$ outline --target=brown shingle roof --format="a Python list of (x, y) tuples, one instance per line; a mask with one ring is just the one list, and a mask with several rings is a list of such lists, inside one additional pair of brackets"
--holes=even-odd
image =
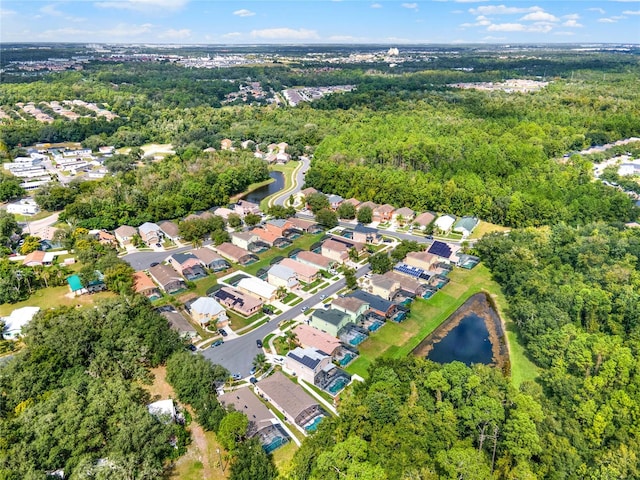
[(429, 225), (434, 219), (435, 221), (435, 215), (429, 212), (424, 212), (416, 217), (413, 221), (413, 222), (423, 226)]
[(340, 307), (346, 310), (346, 311), (356, 313), (363, 305), (367, 304), (364, 301), (354, 297), (340, 297), (332, 301), (332, 305)]

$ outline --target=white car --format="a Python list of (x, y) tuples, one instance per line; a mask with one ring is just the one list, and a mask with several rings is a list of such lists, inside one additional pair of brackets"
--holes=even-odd
[(324, 295), (323, 293), (320, 297), (320, 300), (324, 300), (326, 297), (325, 293)]

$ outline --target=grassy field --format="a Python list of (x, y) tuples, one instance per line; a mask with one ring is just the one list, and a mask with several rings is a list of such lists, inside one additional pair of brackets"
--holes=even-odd
[(298, 448), (294, 441), (289, 441), (287, 444), (279, 448), (273, 452), (273, 459), (276, 466), (278, 470), (282, 475), (286, 474), (287, 470), (292, 460), (294, 455)]
[(308, 250), (310, 246), (319, 241), (324, 234), (323, 232), (318, 234), (312, 235), (306, 234), (298, 238), (288, 247), (284, 249), (272, 248), (258, 255), (260, 260), (242, 269), (244, 271), (254, 276), (262, 267), (268, 269), (270, 266), (270, 261), (278, 256), (287, 257), (288, 253), (297, 248)]
[(27, 306), (34, 306), (39, 307), (44, 310), (45, 309), (63, 306), (81, 306), (90, 305), (101, 299), (112, 298), (116, 296), (113, 292), (103, 292), (92, 294), (83, 295), (78, 297), (70, 297), (66, 296), (69, 292), (69, 287), (65, 285), (58, 287), (51, 287), (38, 290), (28, 299), (24, 301), (12, 304), (4, 304), (0, 305), (0, 316), (7, 316), (15, 309)]
[[(450, 275), (450, 283), (428, 300), (418, 299), (413, 303), (409, 317), (400, 324), (389, 322), (360, 345), (360, 357), (347, 367), (347, 371), (366, 377), (369, 365), (378, 357), (391, 358), (399, 358), (407, 356), (417, 345), (454, 312), (471, 296), (482, 291), (488, 292), (495, 300), (501, 315), (504, 319), (506, 302), (498, 284), (493, 281), (487, 268), (482, 264), (471, 270), (455, 269)], [(518, 337), (509, 330), (511, 323), (507, 320), (507, 333), (511, 354), (512, 376), (514, 383), (518, 385), (525, 380), (535, 378), (536, 372), (535, 367), (526, 357)]]
[(481, 238), (486, 234), (496, 232), (501, 232), (508, 231), (509, 228), (494, 224), (483, 221), (480, 221), (479, 225), (476, 227), (468, 239), (477, 239)]

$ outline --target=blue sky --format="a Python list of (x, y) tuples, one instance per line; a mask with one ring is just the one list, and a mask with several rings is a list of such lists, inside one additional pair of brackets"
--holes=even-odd
[(187, 0), (49, 0), (2, 0), (0, 7), (0, 42), (84, 42), (192, 44), (367, 43), (401, 44), (412, 43), (640, 43), (640, 0), (562, 1), (526, 1), (434, 0), (428, 1), (298, 0), (280, 1), (258, 0), (249, 1)]

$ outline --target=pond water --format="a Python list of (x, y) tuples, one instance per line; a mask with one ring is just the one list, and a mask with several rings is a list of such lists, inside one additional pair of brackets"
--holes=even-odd
[(474, 313), (468, 313), (465, 317), (460, 320), (459, 324), (446, 334), (445, 338), (434, 344), (432, 349), (427, 356), (427, 359), (440, 363), (449, 363), (455, 361), (459, 361), (469, 365), (475, 363), (492, 364), (492, 346), (484, 319)]
[(283, 188), (285, 184), (284, 176), (282, 172), (272, 171), (269, 175), (274, 181), (255, 190), (245, 196), (244, 199), (251, 202), (259, 204), (263, 199), (277, 192)]

